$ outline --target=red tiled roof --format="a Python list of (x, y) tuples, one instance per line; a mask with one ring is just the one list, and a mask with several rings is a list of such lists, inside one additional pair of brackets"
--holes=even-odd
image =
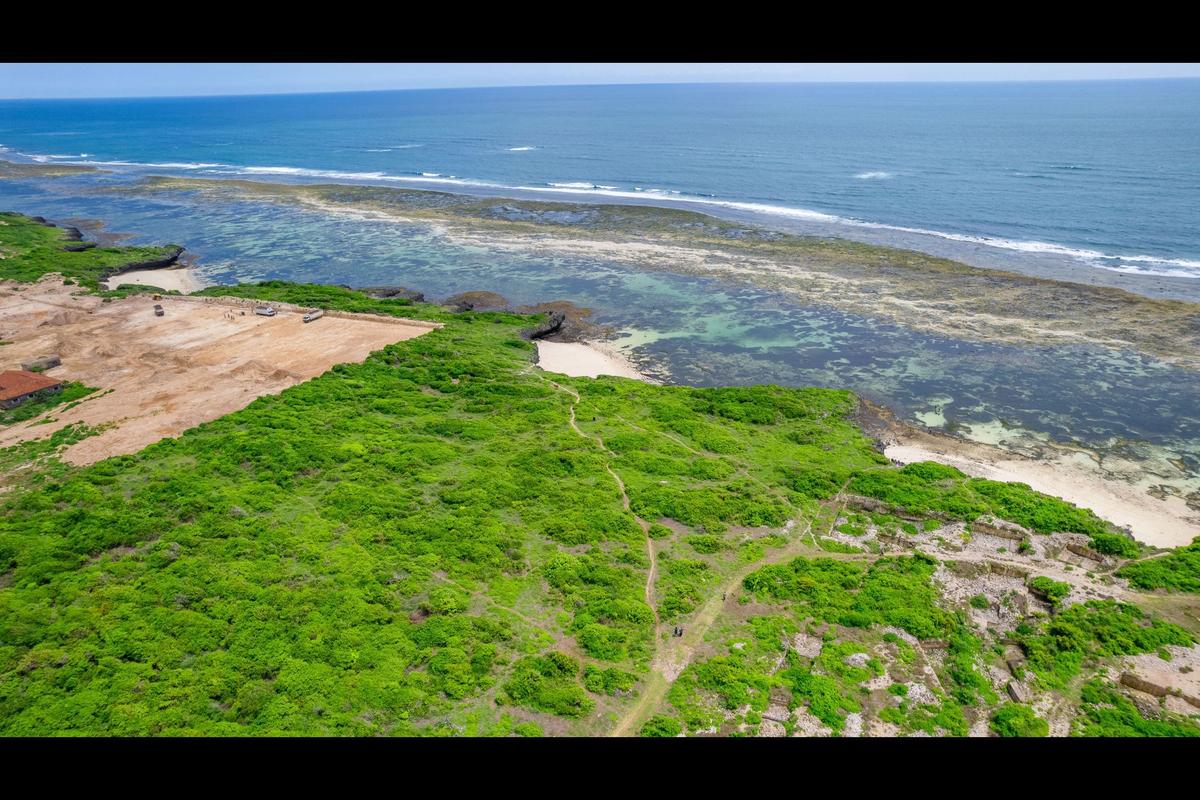
[(0, 401), (10, 400), (34, 392), (60, 385), (63, 381), (25, 370), (7, 370), (0, 373)]

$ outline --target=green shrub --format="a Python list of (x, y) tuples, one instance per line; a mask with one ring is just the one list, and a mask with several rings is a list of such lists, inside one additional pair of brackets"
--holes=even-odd
[(655, 715), (644, 724), (640, 732), (641, 737), (677, 737), (682, 731), (682, 724), (679, 719), (660, 715)]
[(993, 732), (1002, 737), (1046, 737), (1049, 732), (1049, 725), (1047, 721), (1038, 717), (1028, 705), (1011, 702), (1007, 702), (993, 713), (990, 720), (989, 726)]
[(504, 691), (511, 702), (536, 710), (567, 717), (580, 717), (590, 713), (595, 704), (575, 681), (580, 666), (569, 655), (555, 651), (542, 656), (528, 656), (518, 661), (509, 680), (504, 686)]
[(1057, 581), (1045, 576), (1037, 576), (1028, 581), (1028, 586), (1033, 592), (1043, 597), (1053, 605), (1057, 606), (1060, 602), (1068, 596), (1071, 590), (1071, 586), (1064, 582)]

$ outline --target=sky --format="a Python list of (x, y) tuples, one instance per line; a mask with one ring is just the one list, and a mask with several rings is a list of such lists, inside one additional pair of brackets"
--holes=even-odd
[(652, 63), (509, 63), (295, 64), (261, 63), (243, 64), (11, 63), (0, 64), (0, 99), (221, 95), (497, 86), (715, 82), (966, 81), (1077, 80), (1200, 77), (1200, 64), (1104, 64), (888, 63), (758, 64), (710, 63), (706, 64)]

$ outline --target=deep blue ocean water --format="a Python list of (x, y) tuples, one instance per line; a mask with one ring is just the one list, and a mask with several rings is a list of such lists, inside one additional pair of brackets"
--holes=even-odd
[(466, 191), (534, 191), (565, 199), (613, 198), (696, 204), (698, 208), (853, 229), (867, 235), (924, 236), (960, 243), (987, 243), (1015, 258), (1050, 255), (1098, 269), (1159, 276), (1200, 278), (1200, 80), (993, 84), (849, 84), (542, 87), (213, 98), (0, 102), (0, 143), (10, 155), (91, 163), (168, 173), (383, 182)]

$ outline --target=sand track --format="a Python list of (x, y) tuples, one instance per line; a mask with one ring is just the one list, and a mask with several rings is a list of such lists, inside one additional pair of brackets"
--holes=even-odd
[[(103, 304), (100, 297), (72, 294), (78, 287), (62, 285), (61, 277), (49, 276), (35, 284), (0, 283), (0, 340), (12, 342), (0, 348), (0, 369), (19, 368), (20, 363), (42, 355), (59, 354), (63, 363), (45, 374), (102, 389), (68, 411), (60, 408), (38, 418), (0, 429), (0, 447), (9, 447), (25, 440), (44, 437), (69, 424), (110, 425), (104, 432), (80, 441), (63, 452), (62, 459), (79, 465), (137, 451), (154, 442), (242, 408), (259, 396), (275, 393), (322, 373), (337, 363), (356, 362), (385, 345), (422, 335), (438, 324), (365, 315), (330, 314), (311, 324), (302, 323), (299, 310), (285, 305), (276, 317), (254, 316), (251, 303), (233, 298), (210, 298), (133, 296)], [(163, 304), (166, 314), (157, 318), (152, 309), (156, 302)]]

